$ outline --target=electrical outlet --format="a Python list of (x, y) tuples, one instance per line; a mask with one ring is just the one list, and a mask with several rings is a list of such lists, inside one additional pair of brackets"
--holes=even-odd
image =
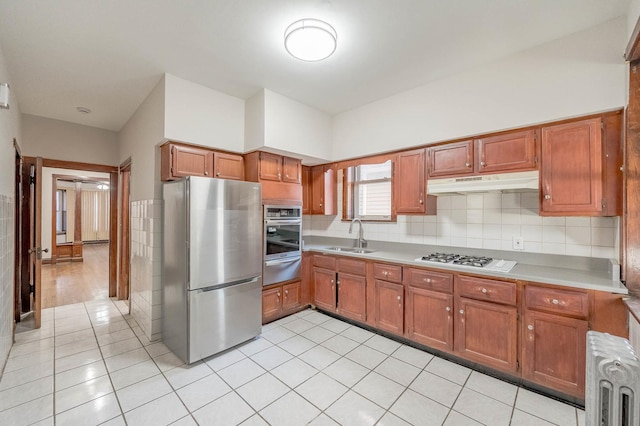
[(514, 236), (513, 239), (513, 249), (516, 250), (524, 250), (524, 242), (522, 237), (518, 237)]

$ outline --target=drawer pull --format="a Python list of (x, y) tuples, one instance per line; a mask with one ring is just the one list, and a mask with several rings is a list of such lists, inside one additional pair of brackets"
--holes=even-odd
[(397, 300), (400, 301), (401, 300), (401, 296), (397, 296)]
[(281, 295), (281, 294), (279, 291), (277, 294), (278, 299), (280, 297)]
[(533, 331), (534, 328), (533, 325), (532, 326), (531, 324), (527, 326), (527, 329), (531, 331)]
[(487, 292), (487, 289), (486, 288), (482, 288), (481, 292), (484, 294), (488, 293)]
[(448, 313), (449, 312), (451, 311), (451, 308), (447, 306), (445, 309)]
[(389, 272), (385, 270), (384, 272), (383, 270), (383, 274), (385, 277), (389, 275)]
[(285, 290), (284, 294), (285, 292), (285, 296), (288, 295), (288, 290)]
[(462, 316), (464, 314), (464, 310), (461, 309), (459, 312)]
[(465, 165), (465, 167), (469, 168), (471, 165), (469, 162), (466, 162)]
[(424, 282), (429, 283), (430, 283), (433, 281), (429, 278), (424, 278)]
[(557, 299), (553, 299), (552, 302), (552, 304), (557, 305), (559, 304), (559, 300)]

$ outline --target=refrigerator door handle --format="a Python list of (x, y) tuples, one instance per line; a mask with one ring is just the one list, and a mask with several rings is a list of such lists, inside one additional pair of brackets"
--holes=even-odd
[(265, 261), (265, 266), (270, 266), (287, 263), (291, 263), (297, 261), (298, 261), (302, 258), (299, 257), (293, 257), (295, 258), (279, 259), (280, 260)]
[(249, 284), (257, 282), (261, 279), (261, 275), (260, 276), (254, 277), (237, 281), (230, 282), (212, 286), (195, 290), (196, 292), (201, 293), (217, 290), (228, 287), (240, 285)]

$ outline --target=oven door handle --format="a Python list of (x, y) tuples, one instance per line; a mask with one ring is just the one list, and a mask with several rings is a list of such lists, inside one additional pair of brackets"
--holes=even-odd
[(297, 224), (301, 224), (301, 220), (300, 219), (290, 220), (275, 220), (269, 219), (264, 222), (268, 225), (286, 225)]
[(289, 258), (276, 260), (270, 261), (265, 261), (265, 266), (270, 266), (287, 263), (292, 263), (296, 261), (300, 261), (302, 259), (299, 257), (295, 257), (293, 258)]

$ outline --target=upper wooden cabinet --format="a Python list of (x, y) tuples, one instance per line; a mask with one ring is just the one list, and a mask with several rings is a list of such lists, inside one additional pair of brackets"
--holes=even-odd
[(300, 160), (266, 152), (256, 151), (245, 155), (245, 178), (249, 181), (262, 183), (262, 198), (264, 204), (287, 204), (300, 205), (302, 202), (301, 167)]
[(301, 174), (302, 188), (302, 214), (311, 214), (311, 168), (307, 166), (303, 166)]
[(513, 171), (521, 171), (535, 169), (537, 165), (536, 142), (536, 133), (533, 129), (524, 131), (516, 132), (483, 138), (475, 140), (476, 167), (477, 173), (495, 173)]
[(474, 146), (472, 140), (436, 146), (427, 148), (428, 164), (428, 177), (439, 177), (468, 175), (474, 173)]
[(244, 172), (243, 157), (239, 155), (218, 152), (205, 148), (174, 143), (170, 142), (161, 146), (161, 180), (166, 181), (173, 180), (182, 177), (190, 176), (215, 177), (240, 180), (244, 180)]
[(620, 152), (621, 128), (621, 115), (617, 114), (601, 118), (597, 118), (544, 127), (542, 129), (541, 156), (540, 216), (612, 216), (621, 214), (621, 156)]
[(328, 166), (324, 165), (311, 167), (311, 205), (310, 214), (327, 215), (337, 215), (337, 179), (335, 170)]
[(394, 170), (394, 178), (393, 180), (395, 199), (396, 214), (425, 214), (433, 215), (437, 214), (437, 198), (433, 196), (427, 196), (426, 191), (426, 178), (425, 167), (426, 149), (419, 149), (403, 152), (398, 154)]
[[(271, 181), (293, 183), (301, 183), (301, 161), (297, 159), (283, 156), (266, 152), (258, 152), (247, 155), (251, 157), (251, 164), (246, 166), (257, 168), (257, 174), (258, 180), (262, 181), (266, 180)], [(252, 155), (255, 154), (255, 159)]]
[(243, 156), (224, 153), (216, 153), (214, 156), (214, 168), (215, 178), (244, 180), (244, 161)]
[(302, 170), (301, 161), (297, 159), (288, 157), (282, 157), (282, 171), (281, 180), (284, 182), (301, 184), (301, 171)]

